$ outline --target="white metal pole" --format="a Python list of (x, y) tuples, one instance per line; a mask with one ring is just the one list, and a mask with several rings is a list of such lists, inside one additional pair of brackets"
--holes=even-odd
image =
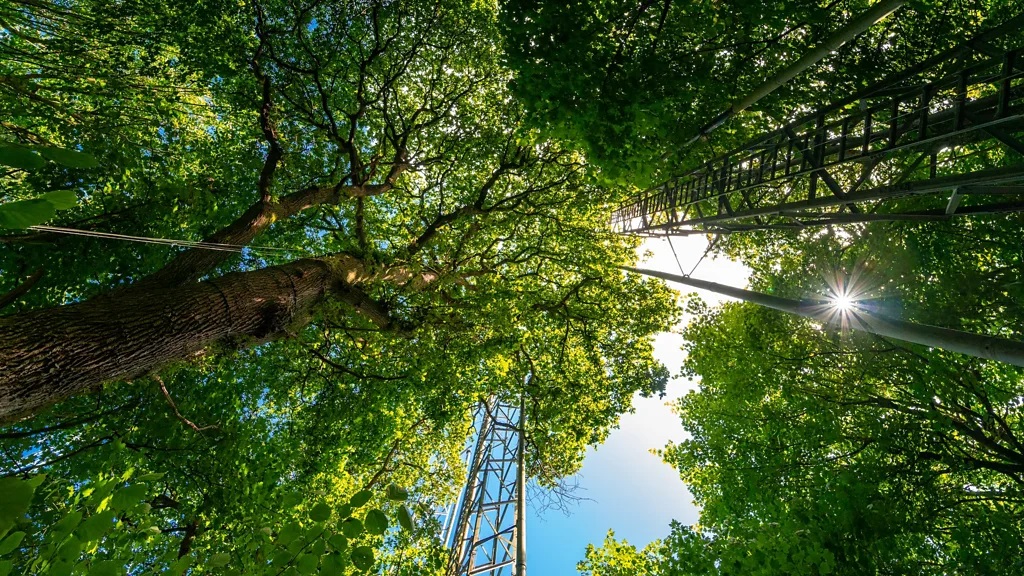
[(744, 110), (785, 84), (854, 38), (904, 5), (907, 0), (882, 0), (857, 17), (813, 49), (760, 85), (745, 97), (731, 104), (729, 108), (718, 116), (708, 124), (701, 128), (698, 134), (688, 141), (686, 145), (690, 145), (713, 131), (734, 115)]
[[(849, 309), (851, 328), (900, 340), (1024, 367), (1024, 342), (892, 319), (856, 307)], [(788, 299), (674, 274), (637, 268), (622, 267), (626, 270), (707, 290), (782, 311), (829, 323), (835, 321), (835, 310), (822, 301), (801, 301)]]
[(526, 576), (526, 472), (525, 465), (526, 437), (526, 421), (525, 398), (525, 391), (521, 394), (518, 437), (517, 472), (516, 517), (516, 553), (515, 576)]

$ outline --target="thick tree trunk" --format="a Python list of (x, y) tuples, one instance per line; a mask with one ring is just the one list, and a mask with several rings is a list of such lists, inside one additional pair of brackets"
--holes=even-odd
[(30, 415), (55, 402), (94, 387), (108, 380), (137, 378), (170, 361), (189, 359), (213, 343), (226, 342), (241, 346), (267, 340), (301, 318), (331, 290), (356, 307), (365, 297), (357, 290), (336, 281), (331, 265), (321, 260), (301, 260), (285, 265), (250, 272), (234, 273), (203, 282), (169, 287), (147, 283), (71, 305), (0, 318), (0, 422), (8, 422)]

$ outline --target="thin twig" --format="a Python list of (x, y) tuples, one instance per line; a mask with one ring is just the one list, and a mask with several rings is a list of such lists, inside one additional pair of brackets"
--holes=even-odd
[(201, 427), (198, 426), (183, 416), (177, 408), (166, 387), (162, 379), (159, 375), (153, 374), (152, 377), (154, 381), (158, 384), (165, 398), (169, 405), (173, 410), (177, 418), (182, 422), (198, 433), (208, 429), (216, 429), (217, 425), (212, 425)]

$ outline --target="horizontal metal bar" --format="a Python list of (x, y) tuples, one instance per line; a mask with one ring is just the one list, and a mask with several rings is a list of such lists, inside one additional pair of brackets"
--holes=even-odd
[(515, 562), (513, 558), (499, 563), (494, 563), (472, 568), (466, 573), (469, 575), (473, 575), (488, 571), (500, 570), (500, 569), (508, 566)]
[[(816, 171), (825, 170), (839, 165), (865, 161), (878, 156), (887, 156), (897, 151), (932, 147), (946, 143), (952, 140), (962, 140), (965, 135), (979, 131), (988, 132), (994, 138), (1000, 139), (992, 133), (994, 131), (1005, 137), (1006, 133), (999, 128), (1004, 125), (1024, 121), (1024, 116), (1017, 115), (1004, 118), (999, 118), (962, 127), (959, 131), (939, 133), (924, 139), (897, 145), (891, 148), (876, 150), (869, 153), (846, 157), (843, 161), (828, 161), (813, 169), (800, 171), (763, 180), (755, 184), (735, 187), (723, 192), (708, 195), (678, 203), (669, 208), (680, 208), (715, 199), (724, 195), (747, 191), (751, 191), (772, 183), (780, 183), (798, 176), (810, 175)], [(664, 190), (639, 202), (621, 207), (616, 213), (629, 209), (651, 199), (665, 195)], [(838, 155), (839, 145), (837, 144), (834, 149), (826, 152), (826, 156)], [(942, 120), (948, 120), (948, 110), (942, 112)], [(661, 211), (647, 211), (646, 214), (653, 214)], [(800, 136), (794, 134), (791, 140), (796, 140)], [(883, 140), (881, 134), (874, 140)]]
[[(811, 200), (792, 202), (735, 213), (731, 215), (719, 215), (693, 219), (683, 222), (660, 224), (648, 228), (661, 230), (677, 226), (692, 226), (716, 222), (721, 222), (757, 216), (763, 216), (845, 204), (852, 202), (860, 202), (942, 191), (965, 185), (996, 184), (1010, 183), (1024, 180), (1024, 166), (1005, 167), (964, 174), (911, 182), (893, 186), (886, 186), (850, 193), (844, 198), (822, 197)], [(977, 193), (978, 188), (966, 188), (964, 193)]]

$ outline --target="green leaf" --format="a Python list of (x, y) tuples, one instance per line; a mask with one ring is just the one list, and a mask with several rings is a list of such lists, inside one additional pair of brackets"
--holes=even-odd
[(74, 568), (74, 562), (67, 560), (59, 559), (52, 564), (47, 572), (47, 576), (70, 576)]
[(45, 166), (45, 160), (39, 155), (24, 147), (11, 144), (0, 145), (0, 165), (27, 170), (37, 169)]
[(86, 505), (99, 505), (103, 500), (107, 498), (116, 486), (116, 483), (111, 479), (100, 481), (95, 485), (95, 488), (86, 501)]
[(276, 543), (281, 546), (286, 546), (297, 538), (301, 533), (301, 526), (296, 522), (292, 522), (283, 527), (278, 534)]
[(308, 530), (304, 536), (301, 535), (285, 547), (290, 552), (294, 554), (305, 548), (309, 541), (310, 535)]
[(119, 562), (111, 560), (103, 560), (105, 561), (96, 562), (91, 565), (88, 572), (88, 576), (123, 576), (125, 573), (125, 568), (123, 564)]
[(90, 154), (69, 149), (53, 147), (37, 146), (32, 147), (46, 158), (56, 163), (69, 168), (93, 168), (99, 166), (99, 162)]
[(403, 505), (398, 510), (397, 515), (398, 521), (402, 528), (408, 531), (412, 531), (414, 527), (412, 514), (408, 508)]
[(322, 572), (329, 574), (337, 574), (342, 573), (346, 566), (345, 557), (338, 553), (332, 553), (323, 557), (322, 564)]
[(309, 554), (304, 554), (299, 556), (296, 562), (296, 568), (299, 574), (306, 575), (313, 574), (317, 569), (319, 562), (319, 558), (317, 555)]
[(0, 576), (8, 576), (11, 572), (13, 568), (13, 561), (9, 560), (0, 561)]
[(10, 534), (0, 542), (0, 555), (4, 555), (8, 554), (18, 547), (18, 546), (26, 535), (26, 533), (22, 531), (18, 531)]
[(328, 540), (328, 542), (333, 549), (337, 551), (342, 552), (346, 550), (348, 546), (348, 539), (344, 535), (340, 534), (336, 534), (331, 536)]
[(366, 504), (372, 497), (372, 491), (364, 490), (357, 493), (351, 497), (350, 501), (350, 505), (354, 508), (358, 508)]
[(330, 506), (324, 503), (319, 503), (314, 506), (310, 513), (310, 518), (316, 522), (322, 522), (327, 520), (330, 518), (331, 510)]
[(35, 488), (32, 483), (15, 478), (0, 478), (0, 532), (5, 532), (14, 526), (15, 522), (22, 520), (28, 510), (31, 503)]
[(31, 199), (11, 202), (0, 205), (0, 228), (15, 229), (26, 229), (33, 226), (45, 223), (56, 215), (56, 208), (52, 203), (42, 199)]
[(358, 569), (364, 571), (368, 571), (373, 567), (375, 559), (374, 556), (374, 550), (368, 546), (361, 546), (354, 549), (351, 554), (351, 559), (354, 566)]
[(39, 198), (50, 202), (54, 207), (54, 208), (59, 210), (72, 208), (78, 204), (77, 194), (72, 190), (59, 190), (57, 191), (49, 192), (42, 195)]
[(363, 531), (363, 525), (360, 520), (353, 518), (347, 518), (342, 524), (342, 530), (345, 535), (350, 538), (357, 538)]
[(84, 542), (89, 542), (100, 539), (109, 529), (113, 527), (113, 522), (116, 517), (114, 510), (106, 510), (106, 511), (92, 515), (81, 524), (75, 531), (76, 535)]
[(387, 498), (394, 501), (403, 501), (407, 500), (409, 495), (407, 490), (401, 488), (395, 484), (390, 484), (387, 488)]
[(137, 504), (147, 496), (150, 490), (148, 486), (140, 483), (136, 483), (122, 488), (114, 492), (111, 507), (116, 510), (124, 510)]
[(143, 475), (138, 478), (139, 481), (154, 481), (159, 480), (163, 478), (165, 474), (161, 472), (159, 473), (153, 472), (155, 473), (148, 473)]
[(82, 543), (76, 536), (72, 535), (60, 547), (57, 552), (57, 558), (65, 561), (69, 563), (76, 561), (81, 553), (82, 547)]
[(343, 520), (351, 516), (352, 508), (349, 504), (345, 504), (337, 508), (337, 514), (339, 518)]
[(289, 564), (294, 556), (292, 553), (285, 550), (279, 550), (275, 555), (272, 561), (271, 565), (275, 568), (280, 569)]
[(70, 512), (49, 528), (46, 534), (46, 540), (56, 542), (61, 540), (72, 532), (79, 524), (82, 520), (84, 513), (80, 510), (75, 510)]
[(375, 509), (368, 512), (367, 513), (364, 520), (365, 529), (372, 534), (379, 535), (384, 534), (388, 528), (389, 522), (387, 517), (380, 509)]
[(230, 561), (231, 557), (229, 553), (225, 552), (221, 552), (211, 556), (207, 563), (208, 566), (216, 568), (226, 566)]
[(193, 556), (185, 556), (173, 562), (166, 573), (174, 576), (178, 576), (184, 573), (189, 567), (193, 561)]

